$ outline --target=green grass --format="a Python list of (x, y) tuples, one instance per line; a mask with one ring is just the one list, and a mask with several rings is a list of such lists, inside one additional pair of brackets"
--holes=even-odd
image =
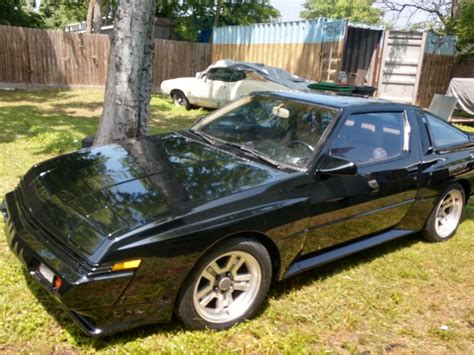
[[(469, 353), (474, 347), (474, 280), (472, 276), (474, 264), (474, 204), (466, 210), (466, 217), (454, 239), (446, 243), (436, 244), (425, 243), (415, 236), (384, 245), (301, 275), (273, 286), (267, 304), (257, 318), (221, 332), (184, 330), (176, 320), (166, 325), (151, 325), (103, 339), (96, 340), (84, 336), (53, 300), (25, 274), (18, 261), (8, 249), (0, 221), (0, 352), (24, 353), (75, 352), (147, 353), (151, 351), (180, 352), (343, 352), (356, 353), (364, 351), (376, 352)], [(78, 148), (82, 138), (95, 132), (104, 94), (99, 91), (17, 92), (0, 91), (0, 197), (15, 187), (21, 177), (33, 164), (56, 155)], [(186, 111), (173, 107), (170, 101), (157, 96), (152, 98), (152, 132), (163, 132), (189, 126), (203, 111)]]

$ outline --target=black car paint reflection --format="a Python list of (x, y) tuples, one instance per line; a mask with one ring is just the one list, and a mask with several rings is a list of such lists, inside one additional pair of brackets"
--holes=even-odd
[[(426, 151), (420, 143), (420, 136), (426, 134), (415, 120), (414, 107), (360, 99), (281, 93), (267, 95), (330, 107), (343, 113), (330, 128), (336, 133), (344, 117), (352, 112), (405, 111), (411, 125), (409, 150), (396, 158), (359, 166), (357, 175), (326, 175), (318, 173), (320, 157), (327, 156), (334, 134), (323, 135), (324, 142), (304, 170), (279, 168), (222, 145), (212, 145), (190, 131), (173, 133), (83, 150), (47, 161), (33, 167), (25, 176), (16, 190), (8, 194), (3, 210), (7, 239), (12, 250), (31, 273), (68, 311), (85, 332), (91, 335), (104, 335), (148, 323), (169, 321), (181, 284), (200, 257), (217, 243), (232, 236), (249, 234), (258, 239), (268, 248), (273, 258), (276, 278), (280, 280), (308, 268), (311, 259), (378, 235), (388, 240), (415, 232), (422, 228), (441, 191), (449, 181), (460, 181), (470, 189), (474, 182), (473, 140), (463, 146), (436, 152)], [(55, 291), (36, 271), (41, 261), (64, 279), (61, 288)], [(143, 262), (137, 270), (114, 272), (109, 268), (113, 263), (138, 258)]]

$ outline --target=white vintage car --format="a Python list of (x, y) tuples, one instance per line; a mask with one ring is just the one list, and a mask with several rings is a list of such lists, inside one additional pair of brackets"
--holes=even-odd
[(228, 60), (221, 60), (208, 67), (205, 71), (197, 73), (195, 77), (186, 77), (166, 80), (161, 83), (161, 92), (166, 95), (170, 95), (176, 105), (185, 107), (188, 109), (194, 106), (199, 106), (209, 108), (217, 108), (248, 94), (255, 91), (268, 91), (287, 90), (309, 91), (307, 87), (312, 81), (305, 80), (282, 69), (268, 66), (261, 64)]

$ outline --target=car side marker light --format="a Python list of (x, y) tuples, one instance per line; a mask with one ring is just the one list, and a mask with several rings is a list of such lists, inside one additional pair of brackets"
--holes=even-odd
[(136, 260), (131, 260), (117, 263), (112, 266), (112, 270), (115, 271), (138, 268), (141, 263), (141, 259), (134, 259)]

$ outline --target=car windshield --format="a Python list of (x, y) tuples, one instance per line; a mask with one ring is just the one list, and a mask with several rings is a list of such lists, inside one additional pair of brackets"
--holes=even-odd
[(299, 168), (304, 168), (313, 154), (318, 143), (329, 124), (337, 116), (337, 110), (297, 101), (290, 100), (274, 96), (250, 96), (239, 100), (215, 112), (196, 124), (192, 130), (200, 134), (248, 153), (252, 153), (261, 159), (270, 162), (282, 163), (288, 166)]

